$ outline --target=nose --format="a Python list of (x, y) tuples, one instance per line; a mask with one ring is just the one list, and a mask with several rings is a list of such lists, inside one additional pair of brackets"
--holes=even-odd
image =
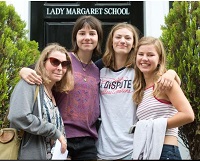
[(125, 38), (123, 37), (121, 37), (120, 41), (121, 43), (125, 43)]
[(148, 58), (147, 55), (144, 54), (142, 57), (142, 60), (146, 60), (147, 62)]
[(85, 40), (89, 40), (90, 39), (90, 35), (89, 34), (85, 34)]
[(62, 70), (62, 67), (61, 62), (57, 67), (58, 70)]

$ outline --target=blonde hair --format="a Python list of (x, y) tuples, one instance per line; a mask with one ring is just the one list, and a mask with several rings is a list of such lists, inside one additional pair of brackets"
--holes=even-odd
[(158, 78), (166, 72), (166, 56), (163, 44), (160, 40), (160, 39), (152, 37), (148, 36), (150, 37), (143, 37), (139, 40), (138, 45), (136, 48), (136, 54), (134, 55), (135, 73), (135, 77), (133, 82), (133, 86), (134, 90), (133, 99), (136, 104), (139, 104), (142, 100), (144, 92), (146, 85), (145, 80), (143, 74), (139, 69), (136, 64), (136, 61), (137, 53), (140, 47), (144, 45), (154, 45), (155, 49), (157, 52), (159, 56), (159, 62), (160, 62), (154, 73), (154, 82), (155, 86), (154, 89), (153, 94), (155, 97), (158, 93), (159, 95), (159, 90), (157, 87), (157, 83)]
[[(66, 49), (58, 44), (59, 43), (51, 43), (46, 46), (41, 53), (41, 54), (37, 62), (35, 68), (35, 72), (36, 70), (37, 74), (41, 76), (44, 84), (47, 84), (51, 82), (51, 81), (48, 76), (48, 74), (46, 70), (45, 65), (46, 61), (51, 53), (55, 51), (59, 51), (65, 54), (66, 55), (66, 59), (71, 62), (71, 58), (70, 58)], [(71, 91), (74, 87), (74, 81), (72, 69), (72, 65), (70, 64), (67, 68), (67, 70), (62, 79), (54, 84), (53, 88), (55, 91), (62, 92), (66, 92)]]
[(132, 48), (127, 58), (127, 60), (125, 66), (126, 67), (133, 67), (133, 57), (135, 50), (134, 52), (136, 45), (137, 47), (138, 41), (138, 29), (132, 25), (131, 24), (123, 23), (119, 23), (115, 25), (114, 25), (111, 30), (108, 36), (106, 44), (106, 49), (104, 54), (102, 58), (103, 62), (105, 66), (111, 69), (114, 69), (115, 63), (114, 65), (115, 59), (114, 52), (112, 44), (113, 42), (113, 38), (115, 31), (119, 30), (120, 29), (125, 28), (129, 30), (133, 33), (133, 47), (135, 48)]

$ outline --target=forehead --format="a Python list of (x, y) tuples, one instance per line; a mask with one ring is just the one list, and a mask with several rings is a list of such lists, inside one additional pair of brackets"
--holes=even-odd
[(66, 54), (60, 51), (55, 50), (57, 51), (52, 51), (49, 55), (49, 57), (53, 57), (56, 58), (61, 59), (64, 60), (62, 59), (66, 60)]
[(141, 52), (142, 51), (146, 52), (150, 52), (157, 53), (155, 46), (156, 45), (150, 44), (144, 44), (146, 45), (142, 45), (140, 46), (138, 51)]
[(126, 35), (133, 36), (133, 34), (130, 29), (126, 28), (119, 28), (121, 29), (117, 29), (114, 33), (114, 35), (118, 35), (116, 34), (122, 35)]
[(89, 25), (84, 25), (83, 27), (78, 30), (79, 31), (95, 31), (96, 33), (96, 30), (91, 28), (91, 26)]

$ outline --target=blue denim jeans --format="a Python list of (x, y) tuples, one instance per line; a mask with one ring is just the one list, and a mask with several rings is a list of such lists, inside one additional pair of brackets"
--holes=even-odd
[(160, 160), (182, 160), (179, 149), (179, 147), (177, 146), (164, 144), (163, 147), (161, 155)]

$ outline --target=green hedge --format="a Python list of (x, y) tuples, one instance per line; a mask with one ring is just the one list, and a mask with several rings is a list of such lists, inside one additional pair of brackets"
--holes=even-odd
[(180, 132), (179, 134), (190, 151), (191, 159), (200, 159), (200, 97), (200, 1), (174, 1), (172, 9), (170, 9), (169, 14), (165, 18), (165, 25), (161, 26), (162, 32), (161, 38), (164, 43), (166, 49), (168, 64), (168, 68), (174, 69), (180, 77), (182, 82), (181, 86), (186, 96), (190, 102), (193, 108), (196, 117), (194, 122), (180, 127)]
[(37, 59), (39, 55), (38, 44), (34, 41), (30, 41), (27, 39), (27, 35), (28, 31), (25, 29), (26, 25), (26, 23), (20, 19), (20, 16), (16, 13), (15, 8), (11, 5), (7, 5), (5, 1), (0, 1), (0, 125), (1, 127), (2, 123), (5, 113), (9, 106), (9, 102), (10, 96), (14, 87), (19, 80), (20, 79), (19, 75), (19, 71), (23, 66), (27, 66), (34, 63)]

